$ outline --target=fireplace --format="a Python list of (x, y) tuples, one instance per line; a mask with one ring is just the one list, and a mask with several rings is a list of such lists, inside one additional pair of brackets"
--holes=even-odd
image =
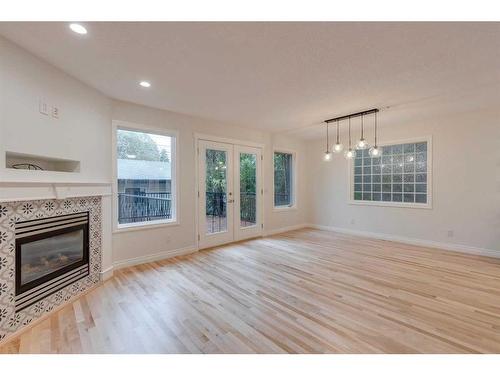
[(80, 279), (89, 275), (89, 212), (79, 212), (60, 216), (31, 220), (16, 223), (15, 233), (16, 237), (16, 273), (15, 277), (16, 291), (16, 311), (19, 311), (39, 301), (49, 295)]

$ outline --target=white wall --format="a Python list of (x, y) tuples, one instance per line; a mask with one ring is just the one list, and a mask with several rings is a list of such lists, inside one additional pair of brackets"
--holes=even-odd
[[(380, 142), (390, 142), (415, 137), (432, 136), (433, 144), (433, 209), (398, 208), (352, 205), (348, 203), (348, 162), (342, 157), (336, 156), (332, 162), (326, 163), (321, 160), (324, 146), (324, 140), (309, 142), (307, 146), (307, 179), (311, 182), (309, 186), (310, 201), (308, 215), (309, 221), (314, 224), (348, 230), (361, 231), (449, 244), (455, 244), (490, 250), (500, 251), (500, 126), (499, 122), (500, 110), (478, 110), (473, 112), (419, 120), (414, 118), (408, 118), (400, 125), (380, 128)], [(455, 232), (453, 237), (448, 236), (449, 229)], [(384, 123), (381, 112), (380, 123)]]
[[(180, 225), (129, 231), (115, 233), (113, 237), (113, 250), (115, 262), (123, 262), (129, 259), (194, 247), (196, 243), (195, 236), (196, 188), (195, 173), (196, 169), (195, 160), (195, 145), (194, 138), (195, 132), (224, 138), (230, 138), (264, 144), (264, 184), (265, 200), (264, 220), (265, 230), (271, 232), (280, 228), (298, 225), (305, 223), (305, 205), (299, 205), (305, 198), (305, 184), (300, 176), (304, 171), (305, 164), (301, 159), (305, 153), (304, 142), (284, 137), (273, 137), (268, 133), (236, 126), (222, 124), (212, 121), (124, 102), (116, 101), (113, 104), (113, 119), (142, 125), (150, 129), (169, 129), (178, 131), (180, 193), (178, 210)], [(285, 212), (275, 212), (272, 208), (272, 154), (274, 145), (297, 151), (299, 160), (298, 209)]]
[[(102, 94), (71, 77), (0, 36), (0, 181), (25, 179), (26, 173), (21, 176), (17, 171), (5, 170), (5, 151), (33, 154), (81, 161), (80, 171), (79, 175), (65, 174), (54, 175), (45, 173), (36, 175), (36, 181), (57, 179), (61, 181), (110, 182), (111, 170), (110, 135), (111, 109), (111, 101)], [(39, 113), (39, 102), (41, 98), (59, 108), (60, 114), (58, 119)]]
[[(267, 183), (267, 193), (265, 199), (266, 215), (267, 221), (266, 228), (268, 232), (281, 231), (280, 228), (292, 228), (295, 226), (307, 223), (308, 198), (307, 194), (308, 190), (308, 182), (306, 177), (306, 143), (302, 140), (283, 135), (275, 134), (271, 137), (271, 146), (266, 149), (266, 165), (267, 169), (265, 178)], [(273, 150), (295, 151), (296, 159), (296, 203), (294, 209), (278, 210), (273, 209), (274, 204), (272, 183), (273, 179), (273, 166), (272, 164)]]

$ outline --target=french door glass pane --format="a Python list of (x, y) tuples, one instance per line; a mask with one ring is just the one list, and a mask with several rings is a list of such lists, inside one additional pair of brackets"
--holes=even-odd
[(206, 152), (206, 233), (209, 234), (227, 231), (227, 153), (224, 151), (207, 149)]
[(256, 167), (257, 159), (255, 154), (241, 153), (240, 158), (240, 227), (246, 227), (256, 225)]

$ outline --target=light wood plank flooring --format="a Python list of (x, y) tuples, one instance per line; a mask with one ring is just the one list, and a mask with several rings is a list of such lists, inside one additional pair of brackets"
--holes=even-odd
[(3, 353), (316, 353), (457, 353), (500, 352), (500, 260), (477, 257), (378, 240), (371, 240), (316, 230), (306, 229), (203, 251), (192, 255), (133, 267), (118, 271), (115, 277), (41, 322), (0, 348)]

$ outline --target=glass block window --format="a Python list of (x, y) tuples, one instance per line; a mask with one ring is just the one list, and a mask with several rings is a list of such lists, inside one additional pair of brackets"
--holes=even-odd
[(392, 202), (406, 204), (428, 204), (428, 172), (427, 168), (428, 144), (424, 142), (399, 144), (382, 146), (382, 156), (378, 158), (371, 158), (367, 150), (357, 150), (353, 165), (354, 176), (353, 181), (353, 200), (360, 201)]

